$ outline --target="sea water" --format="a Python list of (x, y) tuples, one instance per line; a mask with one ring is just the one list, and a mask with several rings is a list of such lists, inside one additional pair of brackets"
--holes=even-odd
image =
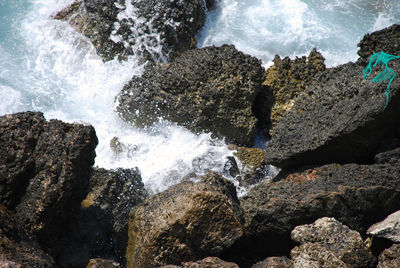
[[(137, 129), (123, 122), (115, 112), (115, 97), (131, 77), (141, 75), (143, 68), (134, 55), (124, 62), (114, 61), (104, 62), (97, 56), (94, 48), (87, 38), (77, 33), (65, 22), (51, 19), (56, 12), (71, 4), (73, 0), (0, 0), (0, 115), (30, 110), (43, 112), (46, 118), (94, 125), (99, 140), (95, 165), (109, 169), (121, 167), (126, 168), (138, 167), (147, 188), (153, 192), (161, 191), (174, 184), (178, 183), (183, 176), (191, 172), (203, 174), (209, 170), (221, 172), (228, 157), (233, 155), (223, 140), (212, 138), (209, 133), (194, 134), (184, 128), (162, 120), (154, 126), (146, 129)], [(317, 47), (325, 56), (329, 66), (356, 59), (356, 44), (365, 33), (382, 28), (399, 21), (400, 6), (396, 1), (362, 0), (357, 1), (297, 0), (219, 0), (216, 9), (207, 12), (207, 23), (198, 36), (199, 46), (218, 45), (226, 43), (235, 44), (238, 49), (262, 59), (267, 65), (276, 53), (282, 56), (307, 55), (313, 47)], [(110, 142), (117, 139), (122, 144), (123, 152), (117, 153), (111, 149)], [(271, 169), (269, 176), (275, 175), (277, 170)], [(121, 17), (131, 14), (122, 10)], [(237, 180), (229, 177), (237, 185)]]

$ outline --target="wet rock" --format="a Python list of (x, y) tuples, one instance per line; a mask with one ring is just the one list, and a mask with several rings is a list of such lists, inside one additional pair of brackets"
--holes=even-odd
[(370, 225), (385, 218), (386, 216), (400, 208), (400, 165), (364, 165), (350, 164), (344, 165), (332, 164), (317, 168), (289, 174), (283, 172), (271, 183), (264, 183), (255, 187), (249, 191), (247, 196), (241, 198), (241, 205), (246, 219), (244, 236), (223, 256), (241, 265), (251, 260), (255, 262), (268, 256), (287, 255), (293, 246), (290, 237), (290, 233), (296, 226), (312, 222), (322, 217), (333, 217), (354, 230), (364, 234)]
[(391, 214), (386, 218), (382, 221), (373, 225), (367, 230), (367, 234), (370, 234), (380, 238), (385, 238), (397, 243), (399, 243), (400, 241), (400, 211), (396, 211), (396, 212)]
[(234, 46), (225, 46), (219, 47), (212, 47), (190, 50), (177, 57), (172, 64), (150, 64), (146, 66), (144, 73), (141, 77), (134, 77), (123, 89), (118, 97), (119, 106), (117, 110), (123, 119), (139, 127), (149, 126), (158, 121), (160, 117), (186, 127), (195, 132), (212, 132), (215, 136), (224, 137), (231, 143), (252, 145), (256, 134), (257, 118), (253, 115), (252, 108), (256, 98), (261, 90), (261, 83), (264, 78), (264, 72), (259, 60), (236, 50)]
[(125, 263), (124, 256), (126, 251), (128, 227), (129, 213), (133, 207), (139, 204), (147, 195), (138, 170), (136, 169), (125, 169), (107, 170), (100, 168), (94, 170), (93, 174), (90, 181), (90, 191), (86, 197), (81, 203), (81, 207), (71, 219), (65, 232), (65, 235), (61, 241), (62, 249), (58, 255), (57, 260), (61, 267), (66, 267), (82, 265), (88, 263), (89, 259), (100, 256), (117, 262), (123, 264)]
[(298, 226), (290, 233), (293, 240), (301, 245), (295, 248), (291, 252), (293, 267), (306, 267), (305, 263), (309, 262), (315, 267), (374, 267), (376, 259), (364, 243), (359, 233), (342, 224), (333, 218), (324, 217), (316, 221), (312, 224)]
[(18, 268), (31, 267), (36, 267), (51, 268), (56, 266), (52, 257), (43, 252), (37, 242), (31, 239), (20, 229), (11, 212), (1, 205), (0, 206), (0, 267)]
[(400, 244), (394, 244), (389, 248), (384, 250), (380, 255), (378, 259), (379, 260), (377, 268), (395, 268), (400, 267)]
[(270, 179), (274, 177), (279, 173), (279, 169), (265, 163), (264, 154), (265, 154), (263, 150), (258, 148), (252, 148), (230, 145), (228, 149), (234, 150), (234, 155), (240, 162), (240, 168), (238, 167), (234, 177), (239, 181), (239, 184), (247, 189), (265, 180), (266, 179)]
[(296, 57), (293, 61), (288, 57), (281, 59), (277, 54), (273, 60), (274, 64), (266, 72), (266, 79), (263, 84), (267, 86), (267, 90), (272, 91), (273, 98), (267, 99), (267, 102), (263, 106), (272, 107), (271, 114), (271, 121), (273, 125), (293, 106), (295, 98), (311, 83), (313, 78), (316, 74), (325, 70), (324, 58), (320, 53), (313, 49), (307, 58), (304, 56), (300, 58)]
[(358, 47), (360, 47), (358, 54), (360, 57), (357, 61), (357, 63), (363, 66), (366, 66), (369, 60), (370, 56), (374, 53), (378, 53), (382, 51), (389, 54), (396, 55), (400, 55), (400, 25), (394, 24), (391, 26), (386, 28), (379, 31), (374, 32), (370, 34), (366, 34), (360, 42), (359, 41)]
[(65, 228), (65, 223), (87, 193), (89, 180), (89, 174), (94, 161), (97, 139), (93, 127), (76, 124), (69, 124), (56, 120), (46, 121), (41, 113), (25, 112), (0, 117), (0, 140), (2, 151), (0, 160), (1, 164), (0, 179), (3, 187), (2, 203), (15, 212), (15, 219), (25, 232), (37, 238), (42, 248), (47, 251), (57, 250), (55, 246), (61, 233), (60, 229)]
[[(178, 0), (167, 0), (127, 1), (93, 0), (76, 1), (76, 2), (54, 16), (56, 19), (67, 20), (79, 32), (87, 36), (95, 47), (99, 55), (106, 60), (110, 60), (117, 56), (122, 59), (129, 55), (137, 55), (145, 58), (164, 61), (170, 59), (188, 49), (196, 47), (195, 33), (203, 26), (205, 19), (205, 2), (201, 0), (182, 1)], [(214, 1), (208, 1), (206, 5), (211, 6)]]
[(29, 112), (13, 115), (7, 115), (0, 117), (0, 147), (2, 148), (0, 151), (0, 203), (10, 209), (14, 209), (19, 202), (30, 180), (34, 176), (36, 167), (35, 166), (34, 151), (39, 138), (44, 129), (45, 119), (41, 113), (36, 113)]
[(129, 223), (129, 239), (127, 251), (127, 257), (128, 267), (148, 267), (171, 264), (178, 265), (183, 262), (199, 259), (212, 255), (217, 256), (232, 245), (242, 233), (243, 217), (236, 194), (235, 186), (215, 173), (209, 173), (198, 183), (186, 182), (173, 186), (166, 191), (150, 197), (132, 211)]
[(122, 267), (117, 263), (115, 261), (98, 258), (94, 258), (96, 259), (91, 259), (88, 264), (86, 268), (117, 268)]
[(284, 256), (280, 257), (269, 257), (264, 260), (253, 265), (251, 268), (292, 268), (291, 260), (288, 258)]
[[(307, 87), (305, 91), (299, 95), (290, 111), (285, 114), (272, 130), (271, 140), (266, 147), (266, 162), (282, 168), (294, 168), (306, 165), (319, 165), (331, 163), (371, 163), (377, 151), (388, 138), (392, 136), (400, 122), (398, 115), (400, 111), (400, 80), (396, 79), (392, 82), (389, 106), (385, 109), (386, 99), (385, 93), (387, 83), (374, 83), (362, 77), (363, 67), (353, 63), (349, 63), (334, 68), (328, 69), (315, 77), (316, 83)], [(398, 73), (400, 69), (400, 61), (394, 61), (391, 68)]]

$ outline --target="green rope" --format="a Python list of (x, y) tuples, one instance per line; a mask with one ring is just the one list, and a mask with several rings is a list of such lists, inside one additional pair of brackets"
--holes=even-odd
[(380, 53), (373, 53), (370, 58), (369, 62), (367, 66), (363, 71), (363, 77), (366, 78), (371, 74), (373, 68), (380, 64), (384, 70), (379, 73), (371, 82), (384, 82), (388, 80), (389, 80), (385, 94), (386, 96), (386, 104), (384, 110), (388, 106), (389, 100), (390, 90), (390, 86), (396, 75), (396, 74), (393, 70), (388, 67), (388, 62), (395, 59), (400, 58), (400, 56), (398, 56), (387, 54), (383, 52), (378, 52)]

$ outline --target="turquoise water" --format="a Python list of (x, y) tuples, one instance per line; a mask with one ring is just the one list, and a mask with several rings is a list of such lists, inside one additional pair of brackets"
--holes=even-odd
[(263, 59), (264, 63), (268, 63), (277, 54), (284, 56), (292, 56), (307, 55), (315, 47), (322, 52), (327, 60), (327, 66), (333, 66), (357, 59), (357, 44), (362, 38), (365, 33), (374, 31), (400, 22), (400, 1), (378, 0), (245, 0), (220, 0), (218, 9), (209, 12), (206, 26), (199, 35), (200, 46), (207, 46), (212, 44), (219, 45), (226, 43), (231, 43), (241, 50)]
[[(113, 61), (105, 63), (97, 56), (93, 47), (86, 38), (76, 33), (67, 23), (53, 20), (51, 16), (74, 1), (71, 0), (0, 0), (0, 115), (28, 110), (43, 111), (47, 119), (55, 118), (69, 122), (77, 122), (94, 125), (99, 139), (97, 150), (96, 165), (107, 168), (126, 167), (139, 167), (146, 187), (156, 192), (178, 182), (182, 176), (193, 171), (201, 174), (209, 170), (222, 171), (227, 156), (233, 155), (223, 140), (211, 139), (209, 134), (195, 135), (185, 129), (163, 121), (148, 130), (136, 129), (122, 122), (114, 112), (116, 104), (114, 98), (133, 75), (141, 75), (143, 68), (134, 56), (124, 63)], [(400, 1), (358, 0), (246, 0), (220, 0), (217, 9), (208, 12), (206, 25), (198, 35), (200, 46), (228, 43), (235, 44), (237, 48), (262, 59), (266, 65), (277, 52), (282, 56), (291, 56), (308, 54), (311, 48), (316, 47), (324, 53), (329, 65), (339, 64), (356, 58), (356, 44), (366, 32), (379, 29), (399, 21)], [(122, 154), (116, 155), (110, 148), (110, 142), (114, 137), (118, 138), (125, 148)]]

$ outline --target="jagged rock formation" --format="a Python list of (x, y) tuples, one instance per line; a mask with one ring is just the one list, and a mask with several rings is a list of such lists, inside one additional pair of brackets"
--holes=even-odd
[(225, 137), (227, 141), (239, 144), (252, 145), (256, 134), (257, 119), (253, 114), (253, 106), (258, 95), (261, 91), (261, 84), (264, 79), (264, 71), (259, 60), (236, 50), (234, 46), (226, 46), (219, 47), (210, 47), (191, 50), (184, 53), (169, 64), (149, 64), (141, 77), (134, 77), (122, 90), (118, 98), (119, 105), (117, 110), (123, 119), (139, 127), (148, 126), (162, 118), (184, 126), (195, 132), (210, 132), (219, 137)]
[(266, 79), (262, 84), (268, 87), (265, 89), (271, 91), (272, 96), (266, 100), (265, 107), (270, 107), (272, 106), (270, 119), (273, 126), (291, 107), (292, 107), (295, 99), (299, 94), (305, 90), (306, 86), (312, 83), (312, 79), (316, 74), (325, 70), (324, 57), (315, 49), (313, 49), (307, 58), (304, 56), (300, 58), (296, 57), (293, 61), (288, 57), (281, 59), (279, 55), (276, 55), (273, 61), (274, 63), (266, 72)]
[[(148, 60), (165, 61), (172, 58), (188, 49), (196, 47), (195, 33), (203, 26), (205, 19), (205, 2), (201, 0), (191, 0), (187, 1), (175, 0), (152, 0), (142, 1), (120, 0), (116, 1), (110, 0), (85, 0), (77, 1), (54, 16), (56, 19), (67, 20), (76, 30), (89, 38), (99, 54), (106, 60), (110, 60), (117, 56), (122, 59), (130, 55), (136, 55)], [(214, 1), (208, 1), (207, 6), (212, 7)]]

